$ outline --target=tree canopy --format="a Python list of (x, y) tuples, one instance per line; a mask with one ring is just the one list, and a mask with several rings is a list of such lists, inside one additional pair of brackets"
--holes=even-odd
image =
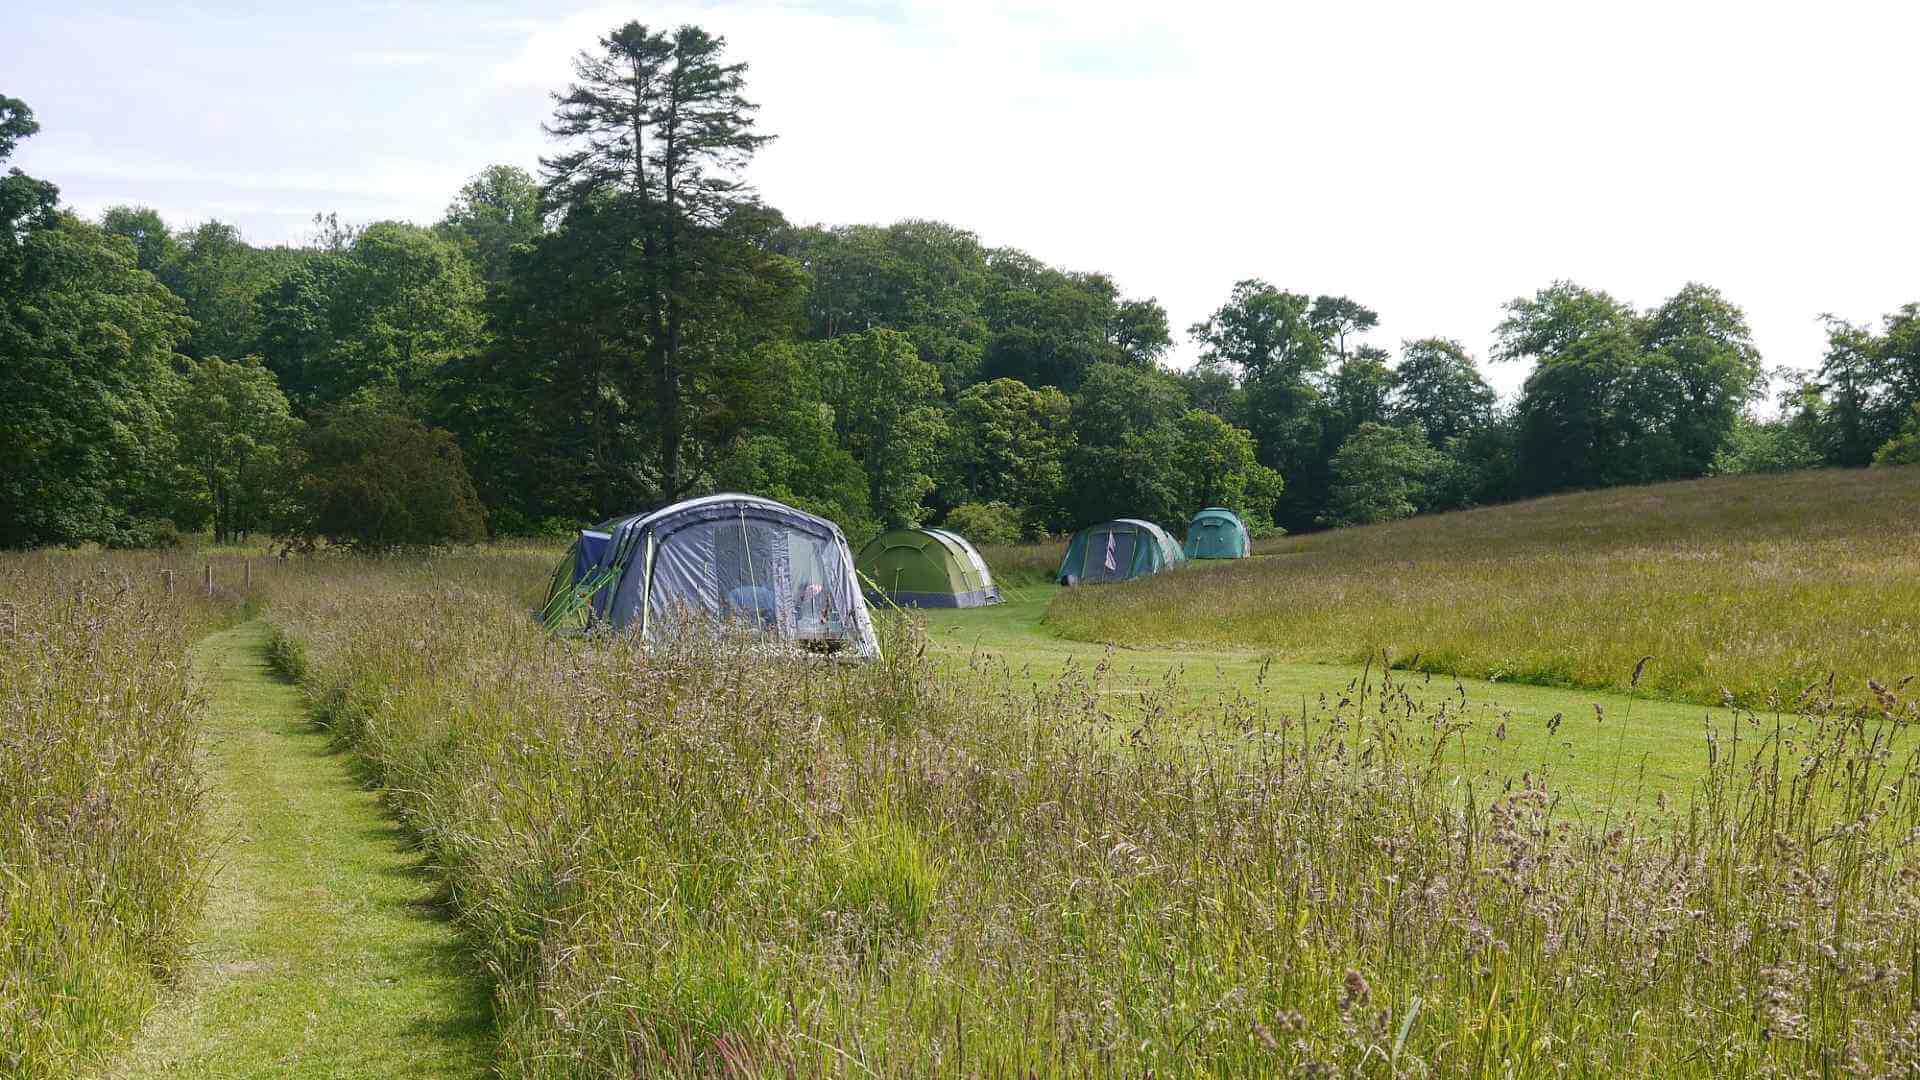
[[(1065, 531), (1102, 517), (1141, 516), (1178, 529), (1203, 504), (1229, 505), (1256, 528), (1315, 529), (1581, 488), (1740, 472), (1909, 462), (1920, 437), (1920, 303), (1868, 325), (1827, 318), (1827, 348), (1816, 371), (1778, 370), (1779, 414), (1759, 405), (1769, 380), (1740, 307), (1698, 282), (1645, 310), (1586, 285), (1560, 280), (1505, 305), (1490, 358), (1528, 368), (1518, 397), (1501, 401), (1459, 340), (1376, 341), (1383, 314), (1360, 297), (1242, 277), (1185, 335), (1199, 362), (1177, 370), (1168, 311), (1097, 268), (1058, 266), (945, 220), (796, 225), (745, 185), (744, 169), (773, 136), (761, 130), (745, 64), (705, 29), (623, 23), (577, 55), (545, 128), (555, 145), (536, 172), (501, 163), (472, 176), (430, 226), (317, 213), (302, 243), (261, 246), (224, 221), (172, 223), (142, 204), (112, 205), (93, 224), (61, 211), (57, 186), (9, 167), (0, 184), (0, 544), (138, 543), (180, 526), (227, 539), (272, 525), (291, 536), (371, 548), (555, 530), (728, 487), (759, 492), (832, 517), (858, 538), (886, 526), (948, 521), (1003, 537)], [(0, 164), (40, 127), (27, 103), (0, 95)], [(378, 456), (399, 446), (420, 460), (389, 465)]]

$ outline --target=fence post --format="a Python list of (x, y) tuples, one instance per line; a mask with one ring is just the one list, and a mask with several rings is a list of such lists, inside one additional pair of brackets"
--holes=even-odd
[(163, 579), (164, 591), (165, 597), (170, 600), (174, 594), (174, 571), (171, 569), (164, 569), (160, 572)]
[(250, 558), (243, 559), (244, 588), (250, 590), (251, 584), (251, 569)]
[(213, 573), (211, 563), (207, 562), (205, 569), (205, 589), (206, 595), (210, 598), (213, 594)]

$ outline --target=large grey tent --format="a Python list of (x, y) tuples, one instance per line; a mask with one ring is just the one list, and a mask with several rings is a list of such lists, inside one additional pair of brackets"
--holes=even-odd
[(693, 628), (730, 624), (754, 629), (785, 642), (864, 656), (878, 655), (878, 643), (845, 537), (835, 523), (767, 499), (741, 494), (722, 494), (684, 501), (646, 514), (615, 519), (581, 533), (554, 577), (543, 618), (558, 626), (599, 623), (618, 628), (636, 628), (651, 641), (661, 641)]

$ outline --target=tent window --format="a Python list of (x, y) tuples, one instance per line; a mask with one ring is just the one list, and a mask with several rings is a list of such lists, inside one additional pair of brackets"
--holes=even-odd
[(801, 636), (814, 636), (840, 630), (844, 621), (839, 606), (835, 603), (836, 583), (832, 572), (834, 552), (826, 540), (805, 533), (793, 532), (788, 535), (793, 596), (793, 626)]

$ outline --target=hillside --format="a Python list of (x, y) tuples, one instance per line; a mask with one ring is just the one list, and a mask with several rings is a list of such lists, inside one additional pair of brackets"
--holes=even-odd
[(1288, 659), (1354, 662), (1384, 651), (1395, 665), (1440, 673), (1559, 686), (1629, 690), (1640, 658), (1650, 656), (1637, 691), (1685, 701), (1720, 702), (1726, 690), (1750, 705), (1793, 694), (1831, 674), (1851, 689), (1871, 678), (1896, 683), (1920, 668), (1920, 467), (1733, 477), (1591, 492), (1291, 538), (1263, 545), (1259, 556), (1233, 565), (1204, 565), (1132, 584), (1063, 592), (1049, 609), (1047, 624), (1065, 636), (1137, 647), (1203, 643), (1266, 652)]

